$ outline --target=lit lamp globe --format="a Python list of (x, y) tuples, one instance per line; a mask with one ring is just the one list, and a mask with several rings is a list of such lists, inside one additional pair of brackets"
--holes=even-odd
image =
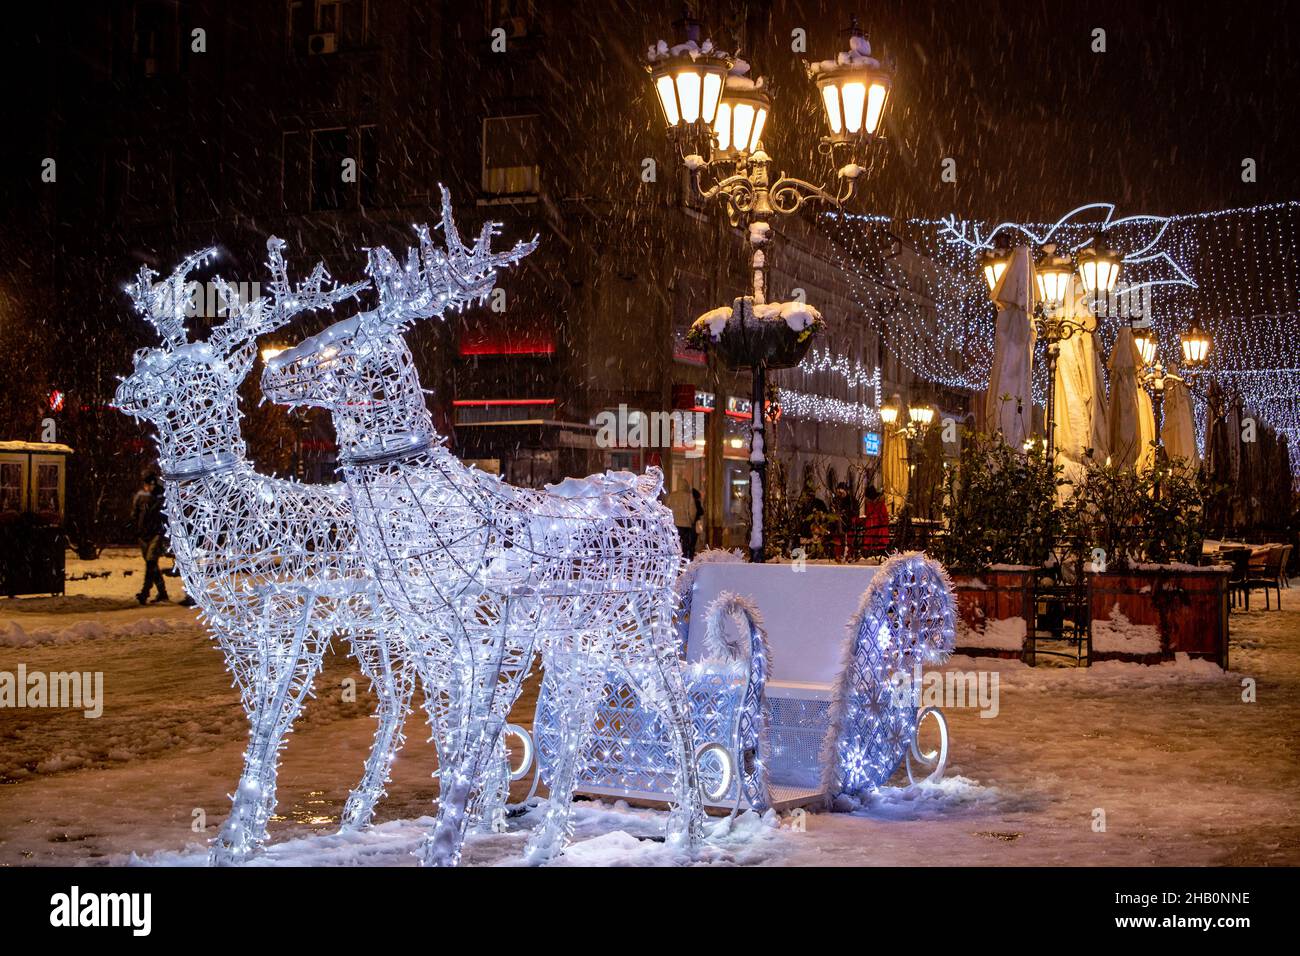
[(1157, 350), (1157, 341), (1153, 327), (1134, 327), (1134, 341), (1144, 366), (1151, 366), (1156, 358)]
[(1208, 334), (1201, 327), (1194, 320), (1182, 337), (1181, 346), (1185, 364), (1189, 367), (1197, 368), (1205, 365), (1212, 347), (1212, 343)]
[(897, 396), (895, 399), (881, 406), (879, 412), (882, 423), (888, 426), (892, 426), (897, 422), (899, 414), (899, 406), (897, 400)]
[(1009, 250), (994, 248), (981, 253), (979, 263), (990, 292), (993, 292), (1010, 262), (1011, 254)]
[(1121, 256), (1116, 250), (1103, 246), (1099, 239), (1095, 239), (1090, 245), (1078, 253), (1078, 269), (1085, 293), (1092, 295), (1111, 292), (1115, 287), (1120, 270)]
[(713, 125), (717, 156), (722, 159), (735, 161), (742, 154), (751, 154), (757, 150), (770, 110), (770, 99), (763, 87), (761, 78), (755, 82), (743, 76), (730, 75), (727, 80)]
[(1059, 310), (1064, 304), (1074, 272), (1071, 261), (1067, 256), (1058, 255), (1054, 244), (1044, 245), (1043, 254), (1036, 266), (1035, 277), (1039, 299), (1049, 311)]
[(921, 428), (927, 428), (932, 422), (935, 414), (933, 407), (927, 405), (923, 406), (913, 406), (909, 407), (909, 419), (915, 425)]
[(866, 144), (879, 133), (892, 88), (893, 74), (881, 61), (871, 55), (870, 43), (856, 25), (850, 28), (850, 49), (838, 55), (836, 59), (808, 65), (808, 72), (817, 87), (828, 124), (830, 142), (837, 144)]
[(701, 124), (707, 127), (714, 123), (727, 74), (732, 66), (732, 60), (723, 52), (714, 48), (711, 40), (701, 40), (701, 30), (699, 22), (689, 17), (675, 23), (684, 33), (683, 41), (670, 48), (662, 41), (650, 51), (648, 68), (666, 123), (670, 130), (681, 130)]

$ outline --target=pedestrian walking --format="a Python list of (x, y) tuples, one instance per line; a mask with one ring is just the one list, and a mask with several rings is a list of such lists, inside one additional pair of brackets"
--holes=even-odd
[(159, 567), (159, 560), (167, 550), (165, 518), (163, 512), (163, 489), (161, 481), (155, 473), (147, 473), (141, 487), (134, 496), (132, 517), (145, 565), (145, 575), (142, 590), (135, 596), (142, 606), (148, 601), (150, 588), (156, 588), (156, 595), (153, 599), (153, 603), (169, 601), (164, 578)]

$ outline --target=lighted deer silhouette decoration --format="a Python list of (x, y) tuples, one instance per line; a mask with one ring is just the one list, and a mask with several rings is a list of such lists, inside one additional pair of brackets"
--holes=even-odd
[(331, 410), (360, 537), (378, 585), (410, 629), (420, 633), (419, 661), (425, 683), (446, 693), (440, 704), (442, 773), (437, 823), (420, 850), (423, 864), (452, 865), (459, 861), (471, 789), (492, 763), (504, 723), (535, 650), (540, 650), (558, 715), (559, 753), (548, 809), (529, 837), (526, 853), (533, 862), (558, 853), (569, 832), (569, 811), (581, 745), (591, 725), (594, 708), (611, 672), (626, 678), (672, 730), (677, 761), (671, 839), (693, 843), (701, 837), (703, 817), (683, 681), (672, 626), (681, 545), (669, 511), (657, 501), (663, 478), (656, 468), (640, 477), (624, 472), (567, 480), (545, 492), (516, 488), (456, 460), (435, 431), (404, 334), (412, 322), (480, 301), (492, 290), (497, 270), (533, 251), (535, 240), (498, 255), (489, 248), (498, 224), (487, 224), (473, 247), (465, 247), (453, 223), (450, 200), (444, 188), (442, 225), (447, 249), (436, 248), (426, 227), (416, 227), (419, 245), (401, 263), (385, 248), (371, 249), (367, 268), (378, 292), (378, 307), (337, 324), (275, 357), (262, 373), (266, 397), (289, 406), (321, 406)]
[(367, 825), (388, 779), (392, 760), (400, 745), (417, 674), (406, 661), (406, 643), (392, 609), (384, 604), (361, 556), (348, 497), (343, 486), (313, 486), (258, 474), (248, 460), (241, 435), (237, 388), (253, 367), (257, 336), (286, 324), (296, 313), (327, 308), (352, 297), (368, 283), (327, 287), (323, 264), (301, 286), (289, 286), (280, 239), (267, 241), (272, 294), (242, 304), (222, 279), (213, 280), (230, 318), (213, 329), (207, 341), (188, 342), (184, 328), (188, 274), (214, 255), (212, 248), (187, 257), (168, 278), (154, 284), (156, 273), (144, 267), (128, 289), (138, 311), (158, 329), (164, 344), (136, 352), (133, 374), (121, 382), (116, 407), (155, 426), (170, 537), (180, 575), (223, 651), (251, 723), (242, 776), (229, 815), (210, 849), (210, 863), (236, 863), (261, 848), (274, 807), (279, 754), (311, 688), (332, 633), (346, 634), (361, 668), (379, 696), (377, 729), (361, 782), (348, 798), (341, 823), (344, 831)]

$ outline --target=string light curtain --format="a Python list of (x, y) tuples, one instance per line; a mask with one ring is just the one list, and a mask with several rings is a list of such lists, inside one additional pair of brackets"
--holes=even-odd
[[(975, 253), (1000, 229), (1015, 244), (1055, 241), (1061, 249), (1082, 248), (1103, 225), (1107, 242), (1125, 254), (1120, 286), (1136, 291), (1111, 297), (1099, 313), (1098, 343), (1108, 353), (1119, 328), (1140, 309), (1153, 321), (1165, 361), (1179, 357), (1179, 338), (1193, 316), (1215, 341), (1207, 370), (1192, 377), (1190, 391), (1197, 419), (1198, 440), (1203, 448), (1206, 388), (1213, 380), (1288, 439), (1294, 472), (1300, 475), (1300, 281), (1297, 248), (1300, 201), (1180, 215), (1116, 217), (1112, 204), (1092, 204), (1073, 211), (1057, 222), (994, 223), (956, 218), (893, 220), (828, 212), (824, 218), (865, 319), (883, 331), (903, 365), (926, 381), (977, 391), (986, 388), (993, 357), (995, 315)], [(878, 239), (887, 229), (898, 234), (922, 257), (933, 260), (918, 267), (913, 257), (880, 256)], [(1035, 355), (1034, 399), (1041, 404), (1047, 387), (1042, 342)]]

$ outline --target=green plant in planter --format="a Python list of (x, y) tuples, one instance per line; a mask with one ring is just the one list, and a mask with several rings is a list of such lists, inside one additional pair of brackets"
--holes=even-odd
[[(1144, 532), (1144, 549), (1146, 560), (1153, 563), (1181, 562), (1195, 564), (1200, 557), (1204, 536), (1204, 505), (1209, 489), (1203, 474), (1183, 460), (1170, 460), (1161, 456), (1147, 477), (1152, 485), (1151, 493), (1143, 498), (1142, 525)], [(1154, 493), (1158, 483), (1159, 495)]]
[(1060, 469), (1051, 465), (1037, 442), (1028, 452), (1010, 447), (1001, 433), (990, 435), (968, 432), (958, 462), (946, 473), (943, 512), (947, 531), (938, 549), (941, 559), (952, 570), (974, 574), (996, 564), (1014, 564), (1038, 567), (1046, 560), (1061, 529), (1061, 513), (1054, 507)]
[(1144, 498), (1150, 484), (1133, 469), (1107, 463), (1088, 462), (1082, 480), (1074, 485), (1073, 493), (1062, 510), (1065, 533), (1082, 551), (1086, 559), (1090, 561), (1094, 550), (1101, 549), (1107, 567), (1122, 570), (1143, 559), (1143, 520)]
[(1203, 538), (1205, 479), (1183, 461), (1170, 461), (1158, 455), (1156, 463), (1141, 472), (1109, 464), (1090, 463), (1064, 509), (1065, 532), (1074, 539), (1090, 561), (1093, 549), (1102, 549), (1107, 569), (1124, 571), (1141, 562), (1161, 563), (1178, 562), (1194, 563), (1199, 555)]

